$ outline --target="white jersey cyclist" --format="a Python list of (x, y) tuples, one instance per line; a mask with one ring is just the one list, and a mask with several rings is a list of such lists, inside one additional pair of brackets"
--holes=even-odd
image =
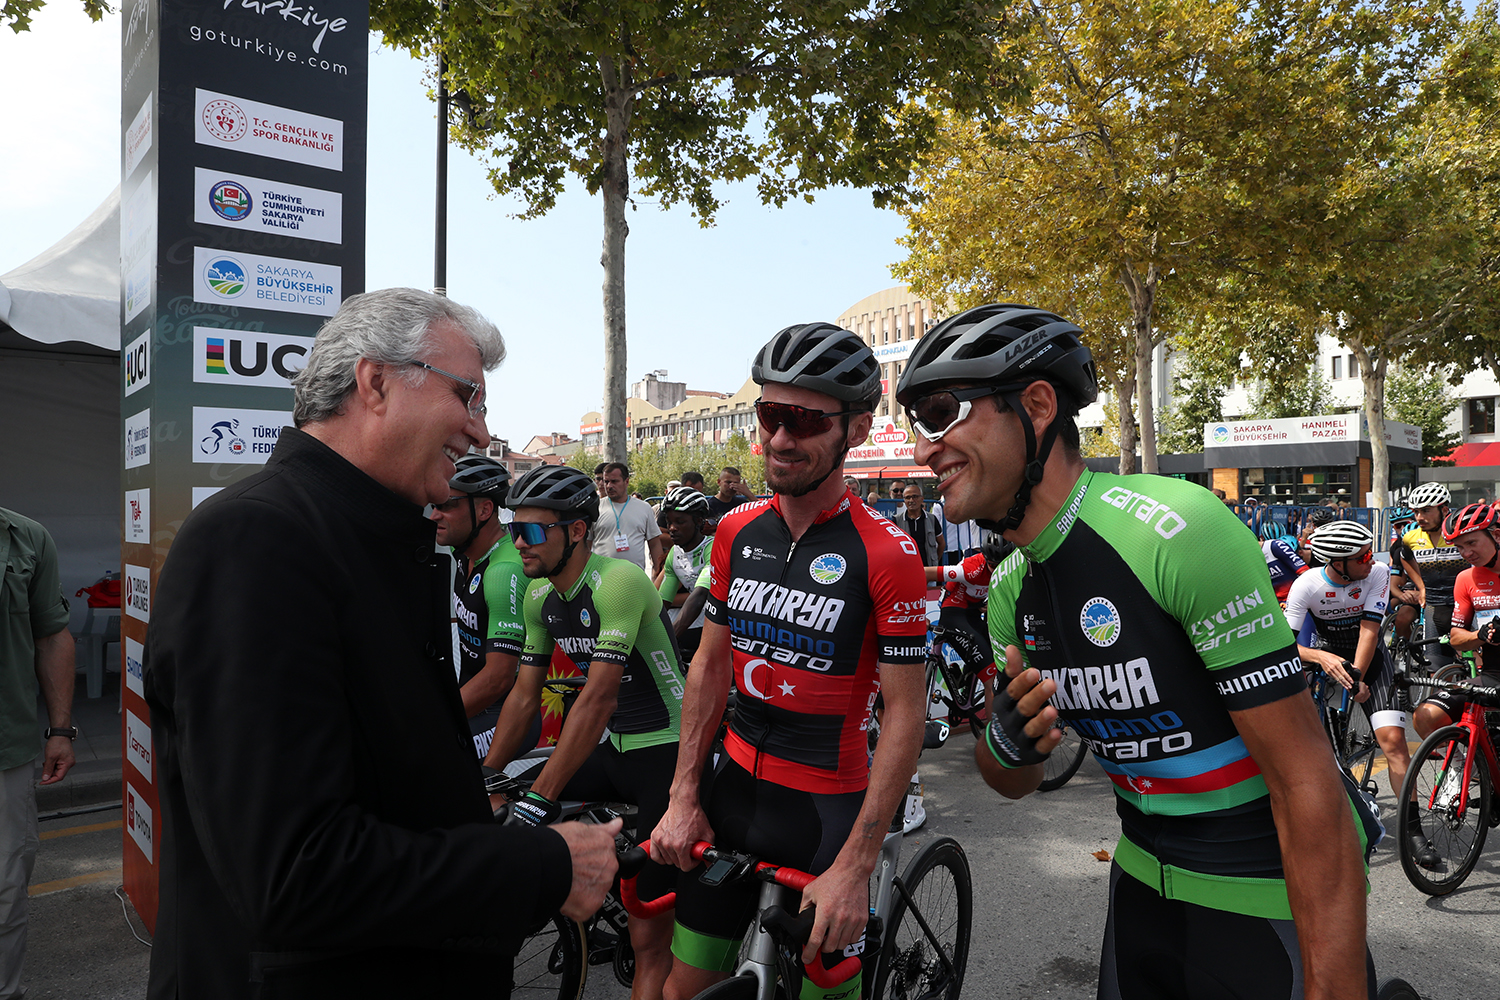
[[(1331, 581), (1326, 567), (1302, 574), (1294, 582), (1287, 596), (1286, 618), (1302, 647), (1322, 646), (1353, 662), (1358, 645), (1361, 623), (1365, 621), (1382, 622), (1389, 602), (1389, 569), (1384, 563), (1374, 562), (1366, 578), (1342, 584)], [(1372, 692), (1368, 709), (1372, 728), (1406, 725), (1406, 713), (1394, 707), (1393, 690), (1390, 683), (1393, 671), (1384, 641), (1380, 639), (1364, 678)]]

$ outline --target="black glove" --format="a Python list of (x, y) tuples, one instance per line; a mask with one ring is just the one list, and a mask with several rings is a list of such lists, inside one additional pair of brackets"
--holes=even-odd
[(509, 826), (522, 825), (532, 827), (547, 826), (560, 815), (560, 805), (534, 792), (528, 791), (520, 798), (512, 803), (510, 813), (503, 825)]
[[(1017, 702), (1009, 693), (1006, 685), (998, 689), (994, 695), (992, 717), (986, 729), (986, 743), (991, 753), (1002, 766), (1013, 768), (1040, 763), (1049, 755), (1038, 753), (1035, 748), (1038, 740), (1025, 734), (1024, 727), (1033, 717), (1022, 715)], [(1002, 673), (1000, 680), (1007, 680)]]
[(1492, 618), (1480, 627), (1477, 634), (1480, 642), (1485, 645), (1500, 646), (1500, 618)]

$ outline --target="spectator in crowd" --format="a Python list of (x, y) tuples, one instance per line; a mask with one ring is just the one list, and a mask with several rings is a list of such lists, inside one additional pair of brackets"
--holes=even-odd
[(1215, 488), (1210, 491), (1219, 499), (1227, 503), (1228, 502), (1226, 493), (1223, 489)]
[(859, 484), (858, 480), (851, 476), (846, 476), (843, 480), (845, 487), (856, 497), (860, 496)]
[(596, 912), (616, 870), (613, 839), (620, 825), (557, 824), (549, 829), (507, 828), (494, 822), (451, 664), (447, 566), (422, 507), (447, 500), (457, 457), (490, 444), (484, 421), (484, 374), (505, 356), (501, 334), (477, 312), (439, 296), (411, 289), (389, 289), (348, 297), (320, 331), (294, 384), (294, 427), (284, 428), (264, 469), (222, 490), (186, 518), (161, 571), (145, 653), (144, 683), (156, 755), (160, 901), (151, 958), (148, 997), (389, 997), (509, 994), (512, 958), (530, 928), (559, 910), (578, 920)]
[[(0, 997), (22, 997), (21, 978), (27, 937), (28, 889), (39, 841), (34, 769), (39, 750), (43, 751), (42, 786), (60, 781), (74, 765), (73, 741), (79, 732), (70, 724), (74, 679), (74, 640), (67, 628), (70, 608), (61, 591), (56, 545), (42, 524), (0, 507), (0, 701)], [(38, 693), (46, 707), (48, 726), (39, 742)]]
[(596, 465), (593, 473), (596, 490), (602, 499), (606, 494), (604, 486), (604, 471), (609, 463), (601, 462)]
[(878, 491), (872, 488), (868, 492), (866, 496), (866, 504), (873, 509), (878, 511), (877, 504), (880, 499)]
[(677, 485), (685, 486), (706, 494), (705, 481), (701, 473), (692, 470), (682, 473), (681, 480)]
[[(982, 546), (982, 532), (974, 520), (954, 522), (945, 518), (944, 523), (945, 564), (956, 564), (980, 551)], [(941, 509), (941, 505), (935, 505), (935, 509)]]
[(890, 499), (900, 502), (904, 500), (907, 481), (898, 479), (891, 482), (889, 494)]
[(752, 498), (752, 493), (744, 483), (740, 470), (734, 467), (726, 466), (720, 472), (717, 483), (718, 487), (716, 494), (708, 498), (709, 508), (709, 517), (715, 521), (739, 505)]
[(923, 566), (943, 566), (945, 532), (940, 515), (934, 510), (926, 510), (921, 487), (914, 483), (910, 483), (904, 487), (903, 499), (904, 505), (896, 514), (895, 523), (910, 535), (917, 544)]
[(598, 519), (593, 528), (590, 545), (596, 554), (631, 561), (649, 573), (662, 565), (667, 547), (654, 510), (644, 500), (630, 493), (630, 468), (623, 463), (611, 462), (604, 465), (603, 476), (604, 491)]

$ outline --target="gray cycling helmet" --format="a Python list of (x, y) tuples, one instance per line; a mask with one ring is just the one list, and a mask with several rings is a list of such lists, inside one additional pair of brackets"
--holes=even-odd
[(452, 488), (460, 493), (488, 498), (500, 503), (504, 502), (510, 483), (510, 473), (502, 463), (482, 454), (462, 457), (456, 464), (457, 472), (449, 481)]
[(706, 514), (709, 509), (708, 499), (702, 492), (690, 487), (678, 486), (667, 492), (661, 504), (661, 511), (676, 511), (701, 515)]
[(1370, 529), (1356, 521), (1340, 519), (1321, 526), (1313, 533), (1309, 545), (1312, 554), (1325, 562), (1349, 558), (1365, 548), (1374, 546), (1374, 536)]
[(759, 386), (769, 383), (786, 384), (817, 391), (848, 403), (861, 404), (873, 409), (880, 395), (880, 367), (871, 349), (853, 332), (825, 322), (815, 322), (785, 327), (763, 346), (752, 364), (751, 377)]
[[(1027, 455), (1022, 483), (1006, 516), (1000, 521), (977, 520), (980, 525), (1000, 532), (1020, 526), (1034, 486), (1041, 481), (1045, 464), (1062, 419), (1071, 417), (1097, 397), (1097, 375), (1090, 351), (1081, 341), (1082, 331), (1068, 320), (1045, 310), (1017, 304), (999, 303), (974, 307), (939, 323), (918, 342), (898, 382), (897, 403), (907, 408), (927, 394), (955, 385), (991, 386), (1018, 417), (1026, 438)], [(1059, 413), (1038, 442), (1030, 419), (1021, 401), (1021, 391), (1037, 380), (1046, 380), (1059, 390)]]
[(513, 510), (523, 507), (538, 507), (552, 510), (586, 520), (591, 524), (599, 517), (599, 499), (593, 479), (587, 473), (573, 467), (544, 465), (533, 470), (513, 483), (505, 504)]

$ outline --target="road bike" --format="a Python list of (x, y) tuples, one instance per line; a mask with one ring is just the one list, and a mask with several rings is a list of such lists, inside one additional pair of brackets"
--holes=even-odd
[[(1460, 721), (1433, 731), (1422, 743), (1413, 758), (1402, 787), (1400, 801), (1416, 800), (1416, 811), (1399, 810), (1397, 842), (1404, 871), (1416, 889), (1433, 896), (1447, 895), (1462, 885), (1475, 866), (1491, 826), (1500, 821), (1494, 809), (1494, 783), (1500, 772), (1494, 723), (1486, 719), (1486, 711), (1500, 708), (1500, 689), (1460, 683), (1412, 679), (1406, 684), (1458, 694), (1465, 701)], [(1427, 838), (1442, 859), (1430, 869), (1418, 863), (1411, 847), (1414, 834)]]
[(799, 955), (812, 929), (813, 911), (795, 914), (794, 896), (815, 879), (813, 875), (700, 841), (692, 853), (706, 865), (701, 879), (711, 884), (751, 878), (761, 881), (758, 913), (742, 944), (734, 976), (699, 993), (696, 1000), (778, 1000), (798, 997), (804, 974), (821, 988), (830, 989), (860, 974), (860, 996), (866, 1000), (956, 1000), (962, 988), (972, 930), (972, 889), (970, 867), (962, 847), (950, 837), (935, 838), (917, 852), (900, 875), (895, 874), (903, 837), (899, 816), (885, 837), (874, 874), (871, 913), (860, 953), (848, 954), (831, 966), (822, 960), (804, 968)]
[[(951, 631), (936, 623), (930, 627), (926, 663), (930, 703), (942, 705), (951, 725), (966, 720), (975, 739), (980, 739), (988, 719), (984, 709), (985, 696), (984, 687), (977, 671), (968, 664), (951, 638)], [(1062, 740), (1044, 762), (1044, 777), (1038, 789), (1045, 792), (1056, 790), (1068, 782), (1078, 771), (1087, 753), (1087, 746), (1078, 730), (1060, 719), (1054, 727), (1062, 731)]]
[[(1367, 716), (1353, 701), (1352, 692), (1310, 661), (1305, 661), (1306, 665), (1315, 671), (1311, 688), (1323, 728), (1334, 750), (1338, 765), (1373, 805), (1378, 789), (1377, 783), (1371, 778), (1375, 757), (1381, 751)], [(1360, 674), (1348, 660), (1342, 660), (1343, 669), (1354, 679), (1357, 690)]]

